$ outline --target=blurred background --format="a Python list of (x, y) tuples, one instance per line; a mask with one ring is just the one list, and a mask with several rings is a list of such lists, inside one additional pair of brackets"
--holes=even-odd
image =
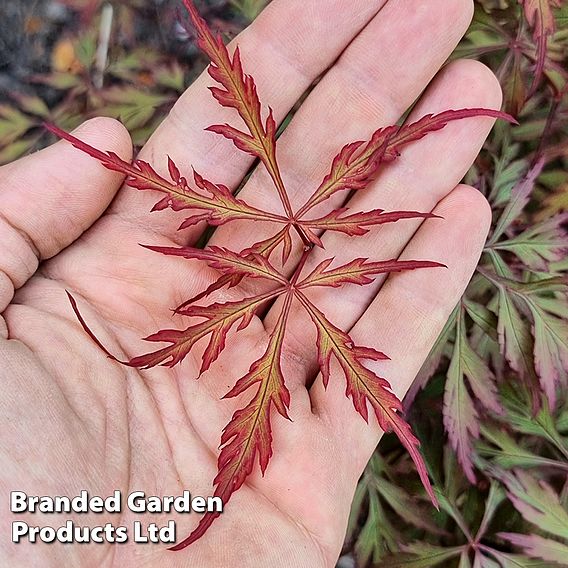
[[(131, 130), (135, 144), (142, 145), (184, 89), (204, 67), (206, 62), (198, 56), (192, 40), (179, 24), (177, 16), (183, 4), (175, 0), (123, 0), (109, 3), (98, 0), (0, 0), (0, 163), (4, 163), (46, 143), (47, 139), (38, 127), (43, 119), (48, 118), (67, 128), (72, 128), (87, 117), (101, 114), (119, 118)], [(201, 11), (213, 27), (230, 37), (235, 35), (255, 17), (266, 3), (262, 0), (209, 0), (200, 4)]]
[[(519, 119), (519, 127), (499, 122), (466, 179), (486, 195), (494, 209), (494, 223), (483, 258), (467, 292), (455, 310), (405, 402), (407, 414), (421, 440), (430, 471), (439, 492), (441, 511), (431, 509), (407, 454), (393, 436), (385, 436), (361, 480), (355, 498), (340, 568), (388, 567), (545, 568), (568, 566), (568, 300), (567, 288), (568, 152), (568, 9), (562, 0), (478, 0), (472, 26), (453, 57), (476, 58), (490, 66), (500, 79), (505, 96), (504, 108)], [(108, 115), (126, 124), (136, 145), (141, 147), (184, 90), (208, 63), (197, 52), (193, 39), (178, 23), (178, 0), (0, 0), (0, 165), (53, 142), (40, 125), (47, 119), (69, 130), (90, 116)], [(211, 25), (230, 39), (246, 26), (266, 6), (268, 0), (202, 0), (196, 4)]]

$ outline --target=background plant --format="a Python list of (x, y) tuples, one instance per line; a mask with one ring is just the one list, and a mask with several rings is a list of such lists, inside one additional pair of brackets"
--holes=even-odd
[[(568, 47), (567, 7), (556, 0), (479, 0), (471, 29), (454, 56), (481, 59), (496, 72), (505, 90), (505, 109), (519, 117), (520, 126), (497, 125), (467, 179), (489, 197), (495, 212), (493, 230), (478, 271), (405, 402), (412, 425), (421, 439), (442, 508), (437, 514), (427, 502), (414, 499), (419, 481), (404, 451), (392, 436), (384, 438), (358, 489), (341, 566), (553, 566), (566, 564), (568, 537), (565, 531), (568, 502), (568, 407), (566, 403), (568, 342), (566, 273), (568, 269), (565, 213), (568, 203), (567, 75), (565, 65)], [(9, 50), (9, 34), (1, 33), (0, 78), (0, 157), (3, 162), (49, 142), (38, 126), (46, 117), (70, 129), (88, 115), (104, 112), (127, 121), (130, 109), (141, 124), (129, 124), (139, 145), (170, 107), (176, 95), (206, 64), (193, 47), (185, 48), (186, 33), (176, 27), (172, 1), (160, 4), (158, 19), (153, 2), (115, 2), (112, 33), (102, 87), (94, 87), (96, 47), (100, 36), (102, 2), (72, 0), (37, 4), (37, 12), (54, 3), (63, 7), (59, 19), (39, 18), (48, 29), (26, 18), (24, 9), (3, 24), (18, 38)], [(209, 20), (230, 35), (245, 25), (247, 19), (240, 10), (256, 9), (255, 2), (202, 2)], [(117, 103), (105, 93), (127, 88), (153, 100), (128, 108), (132, 95)], [(23, 72), (16, 72), (8, 53), (24, 45), (38, 46), (39, 53), (26, 54)], [(150, 19), (161, 21), (162, 30), (147, 27)], [(177, 80), (158, 81), (162, 73)], [(119, 73), (109, 72), (119, 62)]]

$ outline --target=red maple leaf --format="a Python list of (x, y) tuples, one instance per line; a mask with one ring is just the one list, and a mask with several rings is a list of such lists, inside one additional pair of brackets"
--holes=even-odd
[[(178, 307), (177, 313), (200, 321), (183, 330), (162, 330), (145, 340), (169, 345), (123, 363), (134, 367), (147, 369), (159, 365), (173, 366), (181, 362), (200, 340), (206, 339), (208, 343), (203, 355), (201, 372), (209, 369), (224, 349), (229, 331), (245, 329), (255, 315), (268, 303), (279, 297), (285, 298), (278, 321), (270, 336), (266, 351), (225, 397), (234, 398), (251, 389), (257, 389), (251, 401), (236, 412), (222, 433), (217, 475), (214, 480), (215, 492), (226, 504), (258, 464), (264, 474), (272, 455), (271, 417), (274, 409), (287, 419), (290, 396), (280, 364), (282, 348), (293, 303), (304, 307), (317, 331), (317, 354), (325, 386), (331, 379), (330, 362), (338, 362), (346, 383), (346, 396), (352, 399), (354, 408), (367, 421), (371, 407), (382, 429), (394, 432), (411, 454), (426, 490), (436, 505), (436, 500), (419, 447), (419, 443), (401, 414), (402, 407), (386, 379), (369, 369), (365, 362), (386, 360), (387, 356), (371, 348), (355, 345), (347, 333), (336, 327), (308, 297), (311, 288), (371, 284), (379, 274), (443, 266), (435, 262), (355, 259), (342, 266), (332, 267), (332, 259), (325, 260), (304, 277), (302, 271), (314, 245), (322, 246), (320, 235), (326, 231), (336, 231), (352, 236), (363, 235), (377, 225), (409, 219), (429, 219), (432, 214), (409, 211), (386, 211), (351, 212), (341, 207), (313, 220), (308, 213), (340, 191), (362, 191), (374, 180), (382, 164), (396, 160), (405, 146), (445, 127), (449, 122), (477, 116), (513, 119), (501, 112), (483, 109), (450, 110), (437, 115), (427, 115), (413, 124), (380, 128), (369, 140), (347, 144), (334, 159), (329, 173), (305, 203), (295, 213), (281, 176), (276, 153), (276, 124), (271, 109), (263, 111), (253, 78), (244, 73), (238, 48), (231, 57), (220, 37), (212, 34), (190, 0), (184, 1), (198, 35), (198, 44), (212, 61), (209, 72), (217, 85), (210, 89), (220, 105), (235, 109), (246, 127), (246, 132), (229, 125), (212, 126), (208, 129), (231, 139), (238, 148), (257, 157), (268, 171), (284, 207), (285, 216), (255, 208), (232, 195), (226, 187), (211, 182), (194, 173), (192, 187), (172, 161), (168, 160), (169, 179), (159, 176), (150, 164), (137, 160), (129, 164), (112, 153), (102, 152), (52, 125), (47, 128), (110, 168), (125, 174), (127, 184), (139, 190), (152, 190), (164, 194), (153, 210), (172, 209), (190, 214), (179, 229), (201, 222), (214, 226), (238, 220), (265, 222), (280, 225), (274, 235), (244, 250), (147, 247), (159, 253), (205, 262), (220, 273), (219, 278), (203, 292)], [(223, 287), (235, 287), (247, 278), (262, 279), (270, 284), (268, 291), (230, 302), (202, 306), (195, 303)], [(297, 231), (304, 243), (303, 256), (291, 279), (274, 267), (270, 259), (281, 246), (283, 265), (288, 262), (292, 249), (291, 230)], [(200, 538), (219, 514), (207, 513), (189, 537), (172, 549), (180, 550)], [(75, 300), (71, 298), (72, 306), (86, 332), (103, 348), (80, 314)]]

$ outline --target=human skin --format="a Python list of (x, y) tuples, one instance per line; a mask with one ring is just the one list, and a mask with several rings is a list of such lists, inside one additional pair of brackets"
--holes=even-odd
[[(68, 517), (80, 525), (131, 525), (135, 519), (163, 524), (171, 517), (177, 520), (178, 540), (195, 528), (200, 516), (112, 514), (14, 516), (8, 510), (9, 492), (18, 489), (33, 495), (77, 495), (82, 488), (97, 496), (141, 490), (148, 495), (211, 494), (221, 430), (243, 400), (219, 400), (262, 352), (275, 319), (273, 310), (231, 339), (219, 361), (198, 382), (199, 349), (177, 368), (136, 371), (109, 360), (80, 329), (64, 290), (75, 295), (85, 317), (105, 345), (121, 359), (147, 350), (139, 339), (157, 330), (183, 324), (172, 320), (170, 309), (198, 292), (215, 279), (215, 272), (199, 262), (162, 257), (137, 245), (194, 244), (202, 227), (179, 232), (180, 212), (148, 213), (160, 196), (122, 186), (121, 175), (109, 171), (64, 141), (0, 169), (0, 418), (1, 564), (9, 566), (151, 566), (311, 568), (334, 566), (342, 545), (351, 502), (357, 481), (382, 434), (373, 417), (367, 426), (345, 396), (343, 379), (335, 368), (327, 392), (317, 374), (315, 339), (301, 312), (294, 310), (285, 341), (283, 364), (292, 398), (289, 422), (274, 416), (274, 456), (263, 479), (257, 472), (232, 499), (222, 516), (199, 542), (176, 554), (161, 545), (111, 545), (11, 544), (11, 522), (20, 518), (34, 525), (61, 526)], [(331, 160), (344, 143), (368, 137), (378, 127), (393, 123), (427, 87), (410, 119), (452, 108), (501, 106), (501, 90), (491, 71), (475, 61), (456, 61), (439, 70), (468, 27), (474, 4), (467, 0), (275, 0), (238, 39), (246, 70), (256, 78), (261, 98), (281, 120), (316, 77), (326, 73), (279, 141), (279, 157), (293, 205), (304, 201), (328, 171)], [(325, 251), (313, 251), (309, 266), (331, 256), (344, 263), (356, 257), (436, 260), (449, 268), (408, 272), (377, 280), (374, 286), (319, 290), (314, 299), (336, 325), (350, 331), (355, 342), (386, 352), (392, 359), (375, 367), (402, 398), (471, 277), (482, 250), (491, 220), (489, 205), (477, 190), (460, 184), (494, 123), (490, 118), (475, 118), (455, 123), (406, 149), (401, 159), (385, 168), (370, 188), (350, 199), (352, 209), (431, 210), (444, 219), (406, 221), (373, 230), (363, 238), (324, 234)], [(219, 107), (206, 88), (212, 81), (205, 73), (190, 87), (139, 155), (164, 173), (168, 154), (187, 176), (193, 166), (208, 179), (236, 188), (251, 166), (251, 159), (204, 127), (236, 120), (233, 111)], [(92, 145), (131, 158), (131, 141), (123, 126), (109, 118), (86, 121), (74, 134)], [(236, 223), (218, 228), (211, 243), (238, 251), (265, 236), (266, 226)], [(279, 200), (264, 171), (258, 170), (241, 193), (251, 204), (279, 211)], [(223, 299), (250, 291), (250, 284), (217, 297)]]

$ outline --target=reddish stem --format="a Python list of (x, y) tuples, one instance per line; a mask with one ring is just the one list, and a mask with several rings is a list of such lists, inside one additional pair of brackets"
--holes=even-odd
[(301, 239), (304, 246), (304, 250), (310, 250), (314, 247), (314, 243), (311, 241), (306, 232), (304, 228), (300, 225), (296, 223), (292, 225), (298, 234)]
[(297, 283), (303, 269), (312, 250), (314, 245), (310, 242), (309, 245), (305, 246), (303, 252), (302, 256), (298, 265), (290, 282), (290, 287), (294, 287)]

